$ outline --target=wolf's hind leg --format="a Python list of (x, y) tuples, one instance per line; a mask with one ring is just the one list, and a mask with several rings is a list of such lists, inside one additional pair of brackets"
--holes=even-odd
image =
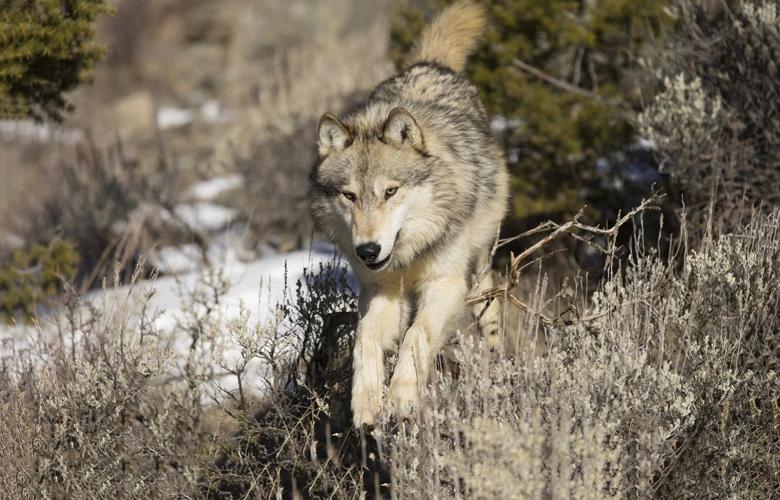
[(354, 425), (359, 428), (362, 424), (373, 425), (380, 410), (384, 381), (384, 350), (399, 334), (403, 320), (403, 311), (402, 302), (398, 296), (381, 292), (363, 291), (361, 295), (361, 318), (359, 322), (353, 354), (353, 379), (351, 405)]
[(416, 317), (411, 327), (407, 330), (399, 351), (397, 362), (389, 387), (389, 401), (396, 415), (400, 417), (408, 417), (419, 404), (419, 398), (426, 384), (436, 355), (441, 349), (447, 337), (446, 325), (453, 316), (462, 310), (467, 289), (465, 281), (462, 276), (452, 276), (438, 279), (426, 284), (420, 292)]

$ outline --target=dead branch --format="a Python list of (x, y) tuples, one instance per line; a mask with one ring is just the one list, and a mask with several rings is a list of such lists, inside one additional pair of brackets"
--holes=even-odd
[(595, 93), (581, 88), (554, 77), (535, 67), (518, 59), (513, 59), (513, 64), (520, 69), (546, 82), (563, 90), (601, 102), (603, 101), (602, 97)]
[[(491, 301), (504, 295), (509, 303), (529, 313), (539, 317), (544, 324), (553, 324), (561, 321), (565, 313), (557, 318), (552, 318), (539, 311), (534, 310), (528, 303), (509, 293), (512, 288), (517, 285), (527, 260), (533, 255), (546, 246), (566, 234), (594, 246), (605, 254), (610, 254), (610, 249), (614, 252), (613, 248), (605, 248), (591, 241), (593, 236), (616, 238), (622, 226), (629, 222), (638, 214), (647, 210), (653, 209), (662, 196), (656, 193), (622, 216), (610, 228), (604, 228), (583, 224), (580, 220), (584, 212), (584, 207), (568, 222), (561, 224), (551, 221), (544, 222), (536, 227), (513, 237), (496, 241), (492, 253), (498, 248), (516, 240), (548, 231), (547, 235), (516, 256), (512, 255), (508, 274), (505, 283), (471, 296), (466, 300), (469, 305)], [(604, 315), (602, 313), (580, 319), (587, 321)]]

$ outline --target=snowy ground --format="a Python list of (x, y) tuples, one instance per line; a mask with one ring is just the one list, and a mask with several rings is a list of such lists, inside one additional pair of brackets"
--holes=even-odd
[[(230, 226), (230, 210), (207, 201), (217, 197), (221, 191), (234, 187), (239, 180), (229, 177), (213, 179), (191, 187), (191, 203), (181, 205), (176, 209), (187, 215), (189, 224), (211, 235), (208, 259), (212, 267), (226, 283), (227, 292), (220, 297), (218, 308), (211, 313), (215, 322), (226, 327), (245, 311), (250, 325), (264, 324), (273, 319), (277, 304), (281, 302), (286, 289), (293, 290), (298, 279), (302, 277), (305, 269), (318, 269), (320, 264), (333, 261), (337, 254), (333, 246), (323, 242), (315, 242), (310, 249), (266, 255), (250, 260), (240, 258), (240, 229)], [(128, 297), (142, 297), (149, 294), (148, 309), (157, 312), (155, 325), (163, 332), (185, 332), (176, 326), (186, 322), (184, 309), (191, 300), (193, 291), (203, 286), (204, 276), (207, 272), (200, 250), (193, 244), (159, 249), (150, 259), (150, 263), (164, 274), (155, 280), (141, 281), (134, 285), (89, 293), (87, 300), (109, 310), (118, 304), (128, 301)], [(34, 330), (27, 326), (6, 326), (0, 322), (0, 359), (12, 355), (11, 347), (23, 349)], [(213, 359), (214, 368), (219, 372), (219, 363), (236, 358), (241, 351), (234, 339), (224, 338), (224, 359)], [(182, 361), (189, 352), (190, 338), (174, 338), (174, 350)], [(234, 388), (234, 382), (223, 376), (218, 382), (224, 388)], [(263, 367), (256, 364), (249, 369), (260, 373)]]

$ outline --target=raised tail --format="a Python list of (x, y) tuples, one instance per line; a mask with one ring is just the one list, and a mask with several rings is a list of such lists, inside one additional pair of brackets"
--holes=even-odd
[(424, 31), (412, 55), (411, 62), (436, 62), (448, 67), (457, 72), (462, 71), (468, 57), (476, 47), (478, 40), (484, 32), (487, 25), (487, 16), (484, 8), (470, 0), (460, 0), (441, 12)]

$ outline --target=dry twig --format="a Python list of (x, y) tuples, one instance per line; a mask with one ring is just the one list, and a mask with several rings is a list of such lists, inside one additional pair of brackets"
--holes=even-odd
[[(646, 210), (653, 209), (663, 195), (655, 194), (621, 217), (610, 228), (601, 228), (580, 222), (584, 209), (580, 210), (571, 220), (563, 224), (550, 221), (545, 222), (532, 229), (514, 237), (498, 240), (494, 247), (493, 254), (495, 249), (522, 238), (549, 231), (546, 236), (516, 256), (512, 256), (506, 280), (503, 284), (469, 297), (466, 302), (470, 305), (494, 300), (504, 295), (511, 304), (531, 314), (538, 316), (543, 323), (548, 324), (559, 322), (564, 314), (553, 319), (540, 311), (537, 311), (524, 301), (508, 292), (518, 284), (525, 262), (532, 256), (548, 244), (566, 234), (592, 245), (612, 258), (614, 253), (615, 246), (614, 242), (622, 226), (629, 222), (638, 214)], [(595, 243), (586, 236), (576, 233), (575, 230), (588, 235), (606, 237), (612, 241), (607, 249)], [(602, 316), (607, 313), (600, 313), (591, 317), (578, 318), (583, 321), (589, 321)]]

